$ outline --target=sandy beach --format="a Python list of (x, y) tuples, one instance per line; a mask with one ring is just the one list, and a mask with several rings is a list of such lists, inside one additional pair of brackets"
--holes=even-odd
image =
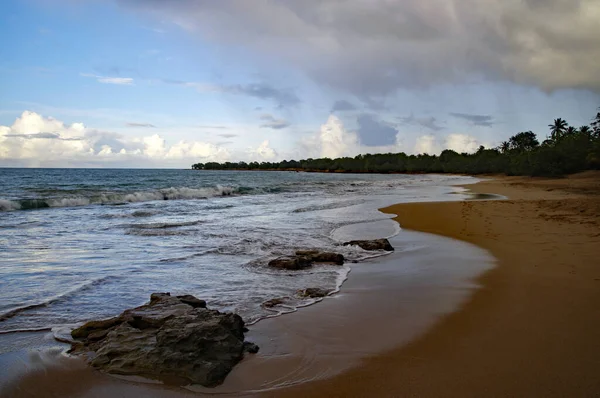
[(447, 317), (428, 333), (408, 345), (368, 359), (355, 369), (335, 378), (299, 386), (273, 396), (406, 396), (427, 397), (450, 396), (462, 397), (501, 396), (588, 397), (600, 395), (600, 341), (598, 337), (600, 316), (600, 173), (587, 172), (564, 179), (540, 179), (503, 177), (466, 187), (474, 192), (505, 195), (508, 200), (404, 204), (382, 210), (394, 214), (403, 228), (442, 235), (475, 244), (491, 252), (498, 260), (498, 266), (477, 280), (482, 286), (461, 310)]
[[(516, 177), (497, 177), (463, 188), (473, 193), (473, 200), (457, 202), (413, 203), (395, 205), (381, 210), (394, 215), (404, 230), (398, 243), (412, 250), (399, 250), (388, 258), (357, 265), (338, 295), (291, 315), (264, 320), (251, 327), (250, 337), (262, 347), (260, 354), (239, 364), (215, 393), (256, 396), (257, 386), (261, 396), (357, 396), (430, 397), (449, 396), (599, 396), (600, 342), (597, 338), (600, 321), (600, 173), (587, 172), (564, 179), (536, 179)], [(91, 397), (139, 395), (161, 397), (198, 396), (191, 391), (116, 380), (75, 363), (31, 373), (12, 392), (13, 396), (66, 396)], [(504, 195), (508, 199), (476, 200), (488, 196), (482, 194)], [(468, 283), (469, 274), (482, 276)], [(287, 382), (297, 385), (282, 388)]]

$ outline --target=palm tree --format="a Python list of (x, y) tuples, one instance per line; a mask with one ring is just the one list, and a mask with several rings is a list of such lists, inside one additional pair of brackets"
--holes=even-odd
[(596, 116), (593, 120), (591, 124), (593, 130), (596, 137), (600, 137), (600, 112), (598, 112)]
[(578, 130), (574, 127), (573, 126), (569, 126), (566, 130), (565, 132), (565, 136), (572, 136), (576, 134)]
[(550, 126), (551, 134), (551, 138), (552, 140), (556, 140), (562, 137), (562, 136), (566, 129), (568, 125), (568, 123), (564, 120), (561, 118), (557, 118), (559, 119), (555, 119), (553, 124), (548, 125), (549, 128)]
[(508, 152), (510, 148), (510, 143), (507, 141), (505, 141), (501, 143), (500, 147), (499, 147), (501, 152), (504, 153)]
[(592, 130), (589, 126), (585, 125), (584, 125), (579, 128), (579, 133), (589, 139), (591, 136)]

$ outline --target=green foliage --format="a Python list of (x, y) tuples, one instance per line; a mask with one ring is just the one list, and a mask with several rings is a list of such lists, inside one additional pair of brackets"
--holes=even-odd
[(417, 155), (408, 155), (404, 153), (362, 154), (355, 157), (309, 159), (275, 162), (199, 163), (192, 165), (192, 169), (215, 170), (288, 170), (322, 172), (363, 173), (456, 173), (473, 174), (504, 173), (510, 175), (558, 176), (588, 169), (600, 169), (600, 113), (597, 113), (590, 126), (570, 127), (565, 120), (559, 118), (549, 125), (552, 135), (540, 144), (535, 134), (531, 131), (521, 132), (515, 135), (495, 149), (487, 149), (482, 146), (474, 153), (470, 154), (444, 150), (439, 156), (423, 154)]

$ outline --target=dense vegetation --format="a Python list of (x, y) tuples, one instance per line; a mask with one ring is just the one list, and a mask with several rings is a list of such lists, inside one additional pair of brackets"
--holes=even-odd
[(486, 149), (482, 146), (474, 153), (458, 153), (452, 150), (445, 150), (439, 155), (408, 155), (404, 153), (369, 154), (332, 159), (327, 158), (283, 161), (279, 162), (252, 162), (198, 163), (193, 165), (192, 169), (217, 170), (295, 170), (319, 172), (418, 173), (464, 173), (468, 174), (503, 173), (510, 175), (555, 176), (568, 174), (588, 169), (600, 169), (600, 111), (589, 126), (572, 127), (564, 120), (559, 118), (549, 125), (550, 135), (541, 143), (532, 131), (520, 132), (496, 148)]

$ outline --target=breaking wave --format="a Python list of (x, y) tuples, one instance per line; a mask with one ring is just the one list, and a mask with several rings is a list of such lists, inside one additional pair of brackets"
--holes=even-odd
[(27, 311), (48, 306), (55, 303), (66, 299), (76, 294), (108, 282), (119, 277), (113, 276), (105, 276), (83, 284), (63, 294), (58, 295), (42, 302), (21, 306), (0, 314), (0, 323)]
[(214, 187), (196, 188), (182, 187), (177, 188), (173, 187), (151, 191), (132, 192), (128, 193), (102, 192), (90, 195), (70, 196), (63, 197), (27, 198), (11, 200), (4, 199), (0, 199), (0, 211), (28, 210), (35, 209), (61, 207), (71, 207), (93, 205), (111, 205), (128, 203), (167, 200), (196, 199), (203, 199), (220, 196), (228, 196), (238, 192), (234, 187), (217, 185)]

